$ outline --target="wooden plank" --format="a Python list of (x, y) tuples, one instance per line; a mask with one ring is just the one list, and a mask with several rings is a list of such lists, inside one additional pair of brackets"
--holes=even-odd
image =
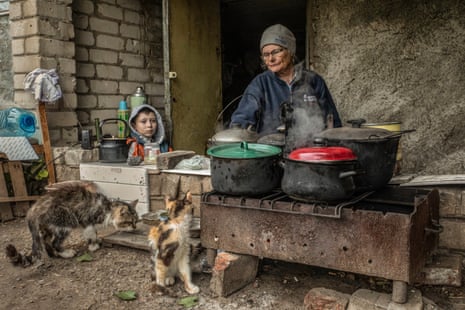
[(45, 108), (45, 102), (39, 102), (38, 108), (38, 112), (41, 125), (43, 144), (45, 161), (47, 166), (48, 174), (48, 183), (51, 184), (56, 182), (53, 154), (51, 148), (51, 144), (49, 135), (47, 118)]
[[(6, 202), (0, 202), (0, 219), (2, 222), (14, 219), (14, 216), (11, 207), (10, 203)], [(0, 162), (0, 198), (6, 197), (7, 199), (8, 195), (8, 192), (4, 174), (3, 164), (4, 163)]]
[(465, 185), (465, 174), (453, 174), (451, 175), (434, 175), (418, 176), (406, 183), (400, 184), (400, 186), (421, 186), (444, 185)]
[(3, 196), (0, 192), (0, 203), (11, 202), (21, 202), (30, 201), (34, 201), (40, 198), (40, 196), (39, 195), (25, 196), (6, 197), (3, 197)]
[[(8, 161), (8, 169), (11, 177), (12, 185), (15, 196), (28, 196), (26, 185), (24, 178), (22, 163), (19, 161)], [(20, 217), (25, 216), (30, 206), (29, 202), (25, 201), (18, 201), (13, 209), (13, 215)]]

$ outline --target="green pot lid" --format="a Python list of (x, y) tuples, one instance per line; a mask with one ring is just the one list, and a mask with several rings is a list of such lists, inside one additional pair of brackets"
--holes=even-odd
[(233, 143), (217, 146), (212, 147), (207, 150), (207, 154), (214, 157), (230, 159), (247, 159), (264, 158), (281, 154), (281, 148), (275, 146), (255, 143), (249, 143), (244, 141), (239, 143)]

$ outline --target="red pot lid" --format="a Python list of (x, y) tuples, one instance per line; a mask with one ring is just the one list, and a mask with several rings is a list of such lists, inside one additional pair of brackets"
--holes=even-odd
[(335, 146), (330, 146), (326, 147), (316, 147), (300, 148), (295, 150), (290, 153), (288, 158), (293, 160), (306, 161), (345, 161), (356, 160), (357, 158), (356, 156), (350, 148)]

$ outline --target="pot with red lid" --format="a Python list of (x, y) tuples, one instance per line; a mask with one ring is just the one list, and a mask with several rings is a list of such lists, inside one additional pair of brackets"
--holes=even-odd
[(281, 182), (281, 189), (288, 195), (296, 200), (309, 201), (338, 201), (347, 199), (351, 197), (355, 190), (355, 186), (353, 176), (357, 174), (356, 168), (357, 162), (357, 158), (350, 148), (340, 147), (309, 147), (294, 150), (283, 160), (284, 172)]

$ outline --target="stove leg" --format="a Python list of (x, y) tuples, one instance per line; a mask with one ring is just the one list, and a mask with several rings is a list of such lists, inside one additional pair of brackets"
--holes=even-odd
[(407, 283), (402, 281), (393, 281), (392, 297), (392, 301), (396, 303), (403, 304), (407, 302)]

